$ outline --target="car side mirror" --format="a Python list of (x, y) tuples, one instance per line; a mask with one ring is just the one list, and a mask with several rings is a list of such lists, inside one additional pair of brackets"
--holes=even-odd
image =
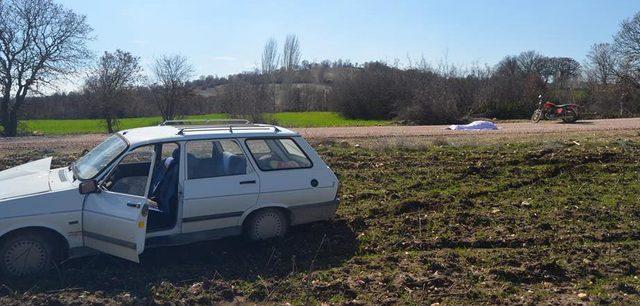
[(82, 181), (79, 186), (79, 193), (82, 194), (98, 193), (99, 191), (98, 185), (96, 181), (94, 180), (89, 180), (85, 181)]

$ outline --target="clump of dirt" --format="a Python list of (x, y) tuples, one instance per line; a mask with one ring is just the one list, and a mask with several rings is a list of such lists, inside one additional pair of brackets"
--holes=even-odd
[(398, 214), (403, 214), (409, 212), (416, 211), (429, 210), (433, 210), (438, 208), (440, 202), (436, 200), (425, 198), (420, 199), (411, 199), (403, 200), (396, 206), (395, 213)]
[(518, 284), (520, 283), (529, 284), (545, 282), (554, 283), (560, 283), (567, 280), (566, 269), (555, 262), (549, 263), (538, 263), (522, 267), (514, 268), (507, 267), (494, 269), (490, 272), (503, 280)]

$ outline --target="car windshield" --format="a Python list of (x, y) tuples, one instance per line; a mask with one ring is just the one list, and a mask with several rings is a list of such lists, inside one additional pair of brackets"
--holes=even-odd
[(82, 180), (92, 179), (93, 178), (108, 165), (127, 148), (127, 144), (121, 137), (116, 134), (114, 134), (80, 158), (73, 164), (72, 168), (75, 176)]

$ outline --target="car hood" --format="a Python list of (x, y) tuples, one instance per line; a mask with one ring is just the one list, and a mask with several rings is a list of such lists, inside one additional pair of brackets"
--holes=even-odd
[(49, 157), (34, 161), (12, 168), (0, 172), (0, 200), (46, 192), (50, 191), (49, 176), (52, 157)]

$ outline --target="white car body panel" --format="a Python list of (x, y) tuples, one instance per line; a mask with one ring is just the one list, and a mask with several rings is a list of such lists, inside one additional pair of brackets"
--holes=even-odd
[(0, 236), (17, 229), (34, 227), (51, 229), (67, 239), (68, 244), (70, 248), (79, 247), (83, 245), (82, 237), (81, 233), (82, 229), (82, 202), (84, 197), (78, 193), (76, 186), (69, 184), (69, 188), (51, 192), (0, 201)]
[[(182, 232), (184, 233), (233, 227), (238, 225), (241, 217), (245, 210), (255, 205), (257, 201), (259, 192), (259, 180), (255, 171), (244, 175), (240, 175), (206, 178), (184, 181), (184, 193), (182, 227)], [(251, 182), (255, 183), (243, 183), (242, 182)]]
[[(307, 142), (295, 132), (279, 127), (255, 124), (266, 129), (233, 130), (217, 128), (197, 130), (185, 134), (174, 126), (160, 126), (135, 129), (119, 132), (119, 136), (128, 142), (127, 152), (145, 145), (172, 142), (179, 145), (182, 151), (178, 182), (179, 198), (177, 216), (174, 227), (146, 233), (147, 216), (142, 212), (148, 198), (109, 191), (81, 195), (78, 190), (80, 183), (68, 168), (50, 169), (52, 158), (45, 158), (0, 172), (0, 237), (13, 231), (28, 228), (48, 229), (62, 236), (73, 254), (82, 254), (74, 251), (89, 248), (137, 262), (144, 249), (150, 247), (181, 244), (224, 237), (241, 233), (243, 222), (256, 210), (269, 207), (286, 208), (292, 225), (334, 218), (337, 205), (338, 179)], [(249, 171), (245, 174), (188, 180), (185, 168), (186, 162), (185, 143), (192, 140), (213, 140), (227, 138), (236, 139), (245, 155)], [(259, 168), (245, 144), (245, 139), (288, 138), (295, 141), (313, 164), (310, 168), (264, 171)], [(122, 154), (95, 177), (99, 184), (112, 172), (127, 153)]]
[(138, 255), (142, 253), (145, 245), (147, 216), (142, 216), (140, 211), (146, 203), (146, 198), (142, 197), (106, 191), (87, 195), (83, 212), (83, 233), (85, 246), (139, 263)]
[[(260, 193), (256, 209), (264, 207), (275, 206), (284, 207), (294, 210), (298, 208), (303, 208), (310, 204), (316, 205), (333, 201), (336, 195), (338, 187), (337, 178), (335, 175), (315, 152), (311, 146), (300, 137), (296, 138), (298, 144), (306, 153), (313, 164), (312, 168), (292, 169), (287, 170), (265, 171), (260, 172), (261, 185), (260, 186)], [(302, 214), (293, 214), (292, 223), (294, 225), (309, 222), (307, 218)], [(315, 179), (318, 183), (317, 187), (313, 187), (310, 182)], [(317, 216), (317, 212), (309, 215)]]
[(40, 193), (50, 191), (49, 181), (50, 167), (52, 158), (48, 157), (5, 170), (0, 172), (0, 200), (3, 199)]

